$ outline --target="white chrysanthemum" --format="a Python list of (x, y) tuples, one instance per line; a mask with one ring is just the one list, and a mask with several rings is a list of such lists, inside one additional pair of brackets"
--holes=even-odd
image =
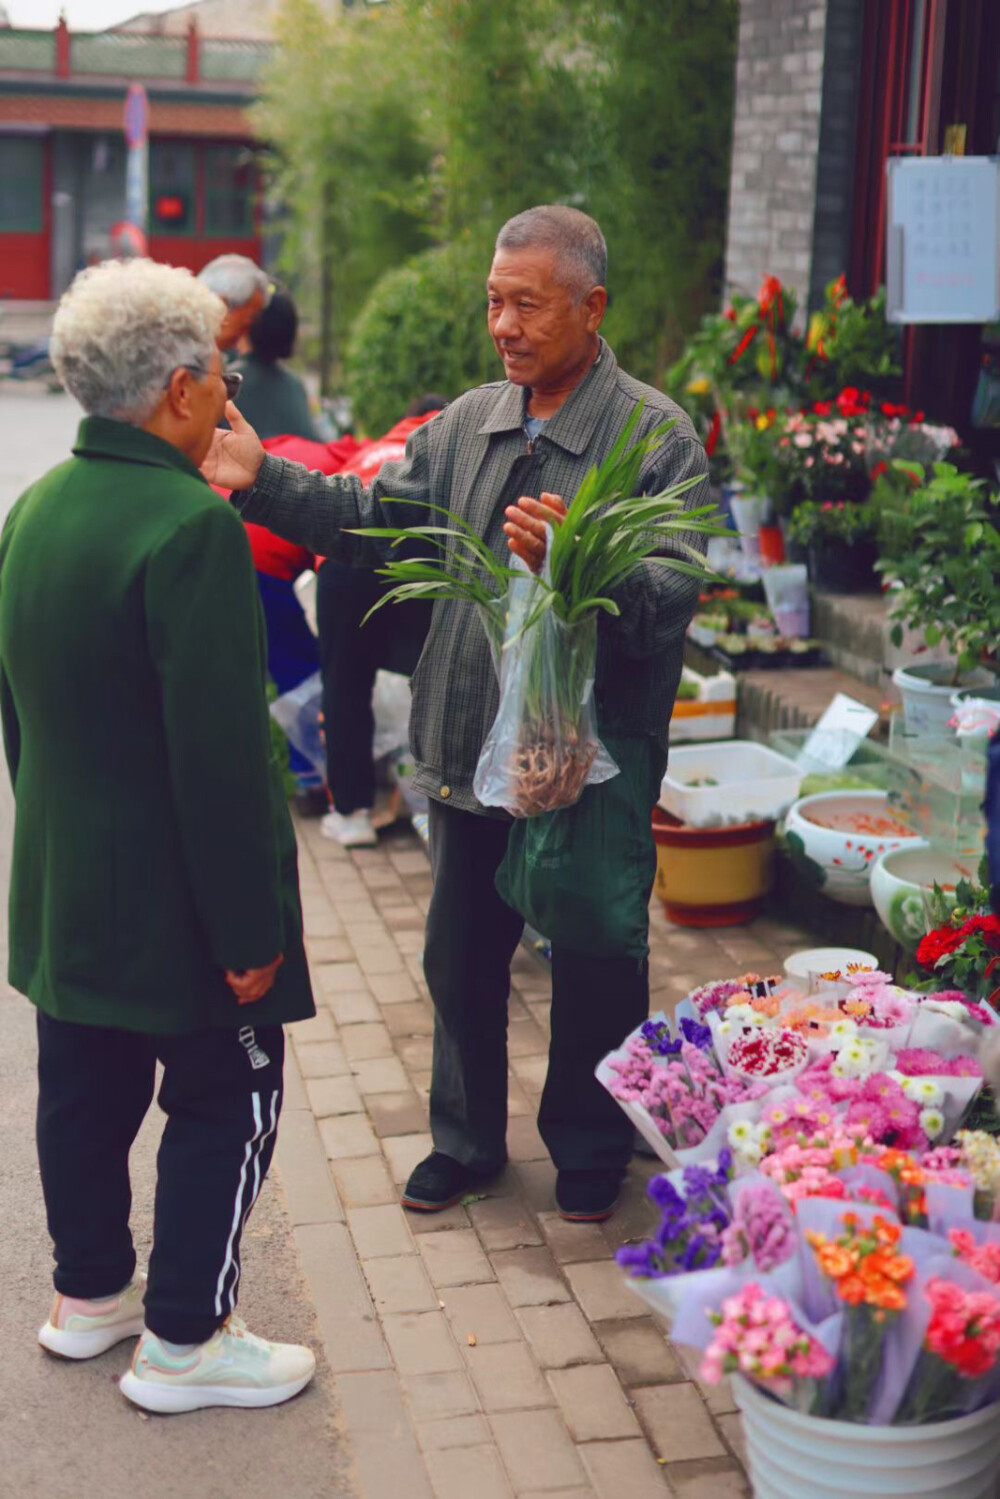
[(931, 998), (924, 1001), (924, 1007), (931, 1011), (959, 1021), (971, 1020), (967, 1008), (962, 1002), (939, 1000)]
[(726, 1011), (726, 1021), (741, 1024), (751, 1021), (757, 1013), (749, 1003), (739, 1003), (728, 1007)]
[(832, 1024), (829, 1032), (830, 1040), (846, 1043), (858, 1035), (858, 1025), (852, 1018), (845, 1018)]
[(921, 1110), (919, 1117), (920, 1126), (925, 1132), (930, 1140), (936, 1139), (944, 1129), (945, 1121), (944, 1115), (940, 1109), (928, 1107)]
[(909, 1087), (904, 1089), (909, 1097), (928, 1107), (937, 1107), (942, 1104), (944, 1096), (944, 1090), (934, 1077), (927, 1076), (919, 1076), (908, 1079)]

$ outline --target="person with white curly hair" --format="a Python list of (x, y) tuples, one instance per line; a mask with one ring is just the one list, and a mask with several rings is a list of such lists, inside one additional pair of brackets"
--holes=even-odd
[[(138, 1334), (135, 1356), (120, 1382), (124, 1395), (145, 1409), (172, 1413), (214, 1405), (265, 1406), (290, 1398), (310, 1381), (316, 1364), (310, 1349), (255, 1338), (235, 1316), (242, 1232), (270, 1164), (282, 1099), (283, 1025), (315, 1013), (303, 946), (294, 836), (268, 736), (262, 621), (248, 542), (238, 517), (198, 471), (238, 377), (223, 375), (216, 341), (225, 306), (187, 271), (134, 259), (84, 270), (59, 303), (50, 340), (55, 371), (86, 412), (72, 456), (35, 483), (14, 505), (0, 539), (0, 713), (16, 808), (10, 911), (9, 982), (36, 1005), (39, 1055), (38, 1152), (55, 1265), (55, 1300), (38, 1338), (43, 1348), (66, 1359), (89, 1359)], [(158, 1100), (167, 1117), (158, 1162), (153, 1248), (147, 1276), (138, 1271), (130, 1229), (129, 1151), (153, 1099), (158, 1061), (164, 1069)]]

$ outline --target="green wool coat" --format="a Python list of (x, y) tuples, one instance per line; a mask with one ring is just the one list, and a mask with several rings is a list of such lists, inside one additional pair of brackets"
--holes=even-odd
[[(0, 711), (17, 807), (10, 896), (10, 982), (49, 1015), (64, 1020), (162, 1035), (292, 1021), (315, 1013), (303, 947), (294, 835), (270, 741), (265, 690), (263, 622), (249, 548), (241, 521), (178, 449), (139, 429), (101, 418), (82, 421), (73, 458), (42, 477), (14, 506), (0, 540)], [(241, 1008), (224, 981), (223, 970), (264, 966), (281, 951), (285, 959), (266, 998)]]

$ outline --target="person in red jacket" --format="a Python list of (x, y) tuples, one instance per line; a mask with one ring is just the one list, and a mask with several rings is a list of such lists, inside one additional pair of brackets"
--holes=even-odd
[[(364, 617), (381, 596), (386, 584), (371, 571), (328, 559), (318, 568), (316, 600), (327, 756), (327, 783), (334, 807), (321, 822), (321, 833), (345, 846), (371, 846), (378, 840), (371, 820), (375, 797), (373, 687), (379, 667), (411, 675), (422, 649), (430, 620), (431, 605), (417, 602), (381, 609), (362, 627)], [(447, 405), (445, 398), (430, 393), (413, 402), (405, 417), (382, 437), (367, 444), (343, 465), (343, 472), (357, 474), (366, 485), (372, 481), (384, 462), (403, 458), (409, 435)]]

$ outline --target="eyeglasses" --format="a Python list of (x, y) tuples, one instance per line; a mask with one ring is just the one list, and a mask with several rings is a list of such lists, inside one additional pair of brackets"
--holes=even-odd
[[(225, 387), (227, 400), (231, 401), (235, 400), (243, 382), (243, 374), (238, 372), (224, 372), (217, 372)], [(177, 366), (203, 377), (211, 372), (205, 367), (192, 365)], [(164, 390), (168, 387), (174, 371), (173, 369), (164, 384)]]

